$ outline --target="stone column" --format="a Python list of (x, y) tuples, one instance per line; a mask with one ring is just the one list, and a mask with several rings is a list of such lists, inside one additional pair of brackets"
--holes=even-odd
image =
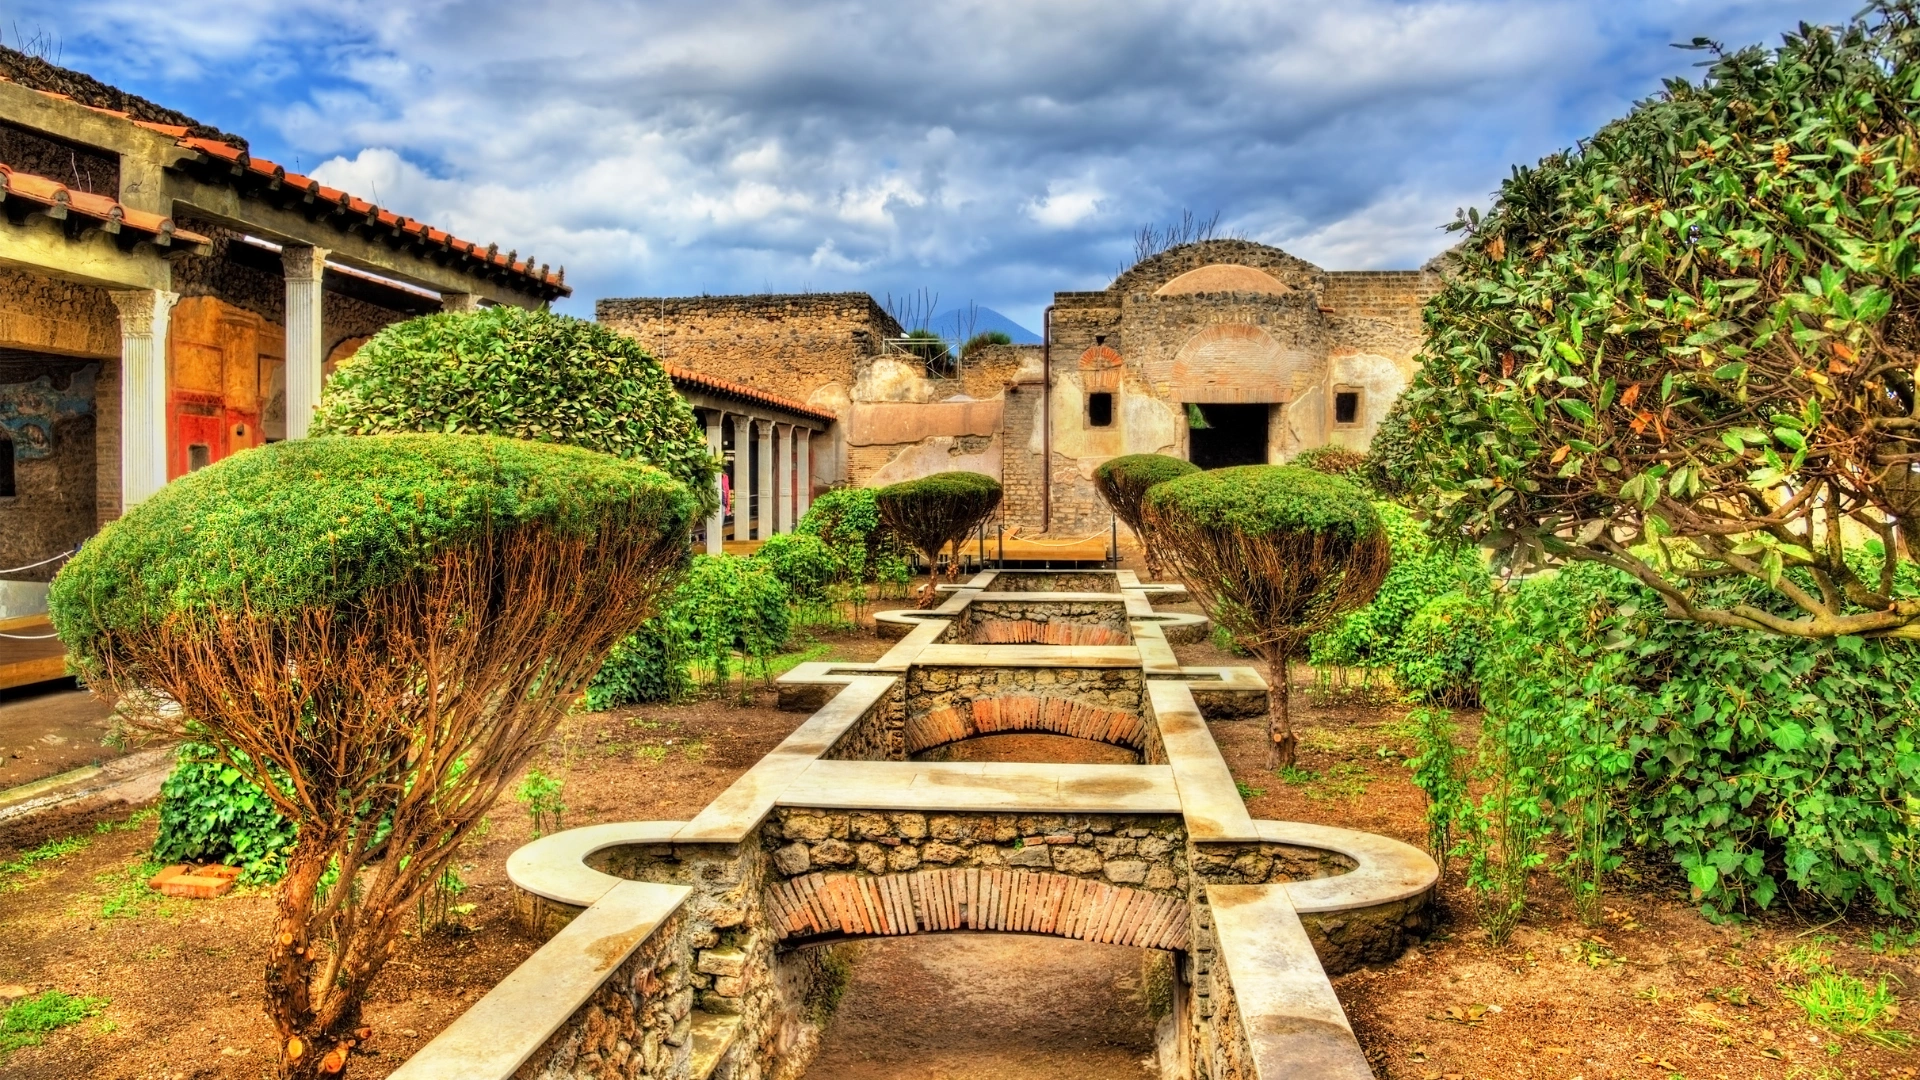
[(120, 378), (121, 398), (121, 509), (123, 513), (159, 490), (167, 481), (167, 333), (170, 311), (179, 298), (177, 293), (160, 290), (111, 291), (110, 295), (120, 314), (122, 345)]
[[(708, 554), (719, 554), (723, 551), (724, 506), (720, 506), (707, 520), (705, 549)], [(706, 423), (707, 441), (710, 452), (717, 458), (721, 456), (723, 447), (722, 434), (723, 414), (718, 410), (710, 410), (707, 414)], [(715, 475), (716, 498), (721, 488), (721, 474), (717, 471)]]
[(285, 327), (286, 438), (306, 438), (320, 399), (324, 358), (324, 342), (322, 328), (324, 262), (328, 252), (322, 248), (292, 245), (281, 250), (286, 292)]
[(792, 532), (793, 520), (793, 494), (792, 487), (793, 437), (795, 429), (791, 424), (775, 425), (774, 482), (776, 505), (775, 529), (780, 533)]
[(732, 421), (735, 454), (732, 479), (734, 510), (733, 540), (742, 541), (751, 539), (751, 476), (749, 466), (750, 449), (753, 436), (753, 420), (749, 417), (734, 414)]
[(471, 293), (443, 292), (441, 296), (441, 308), (443, 313), (469, 313), (481, 310), (482, 305), (478, 296)]
[(797, 456), (797, 495), (795, 511), (795, 523), (804, 517), (810, 507), (812, 482), (811, 460), (812, 456), (812, 430), (807, 428), (796, 428)]
[(773, 423), (762, 419), (758, 426), (759, 439), (757, 456), (759, 468), (755, 470), (757, 474), (759, 499), (757, 518), (757, 536), (763, 540), (773, 535), (775, 502), (773, 479)]

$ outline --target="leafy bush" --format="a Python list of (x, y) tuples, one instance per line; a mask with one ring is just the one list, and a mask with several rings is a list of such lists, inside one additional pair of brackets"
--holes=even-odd
[(515, 797), (525, 808), (529, 816), (533, 834), (536, 838), (546, 833), (559, 831), (566, 808), (563, 797), (564, 780), (547, 775), (538, 769), (530, 769), (515, 790)]
[(1456, 589), (1436, 596), (1421, 607), (1407, 623), (1392, 651), (1393, 670), (1397, 684), (1419, 701), (1450, 708), (1476, 705), (1479, 700), (1479, 663), (1488, 646), (1491, 632), (1492, 598), (1483, 586), (1474, 590)]
[(905, 561), (900, 554), (900, 540), (884, 525), (877, 504), (878, 488), (838, 487), (824, 492), (816, 497), (795, 527), (796, 533), (818, 536), (834, 557), (836, 580), (847, 583), (905, 582), (910, 575)]
[(1267, 663), (1274, 692), (1269, 722), (1271, 768), (1291, 765), (1296, 741), (1289, 723), (1290, 660), (1311, 636), (1328, 628), (1338, 617), (1367, 603), (1379, 588), (1391, 565), (1390, 545), (1377, 512), (1359, 488), (1343, 479), (1292, 466), (1245, 466), (1189, 474), (1148, 488), (1144, 514), (1158, 546), (1211, 617)]
[[(1675, 80), (1572, 150), (1514, 170), (1489, 214), (1467, 213), (1455, 225), (1469, 233), (1424, 315), (1427, 333), (1418, 373), (1405, 397), (1403, 458), (1390, 471), (1419, 480), (1417, 495), (1448, 530), (1502, 545), (1521, 561), (1575, 559), (1631, 568), (1673, 615), (1723, 627), (1827, 638), (1920, 628), (1920, 603), (1887, 595), (1882, 579), (1899, 559), (1893, 523), (1920, 514), (1920, 377), (1910, 345), (1920, 299), (1915, 289), (1913, 88), (1920, 77), (1920, 4), (1883, 1), (1839, 28), (1802, 25), (1777, 48), (1712, 49), (1704, 80)], [(1871, 571), (1860, 574), (1829, 540), (1842, 520), (1885, 540)], [(1762, 591), (1719, 589), (1717, 576), (1748, 576)]]
[(1161, 577), (1164, 560), (1155, 548), (1150, 525), (1144, 513), (1144, 501), (1147, 491), (1155, 485), (1197, 472), (1199, 468), (1186, 460), (1158, 454), (1137, 454), (1109, 459), (1096, 468), (1094, 474), (1095, 487), (1113, 512), (1140, 539), (1150, 577)]
[(1005, 331), (983, 331), (970, 336), (961, 348), (962, 360), (970, 357), (982, 349), (996, 345), (1011, 345), (1013, 340)]
[(940, 573), (941, 553), (949, 544), (956, 545), (955, 566), (957, 562), (957, 545), (984, 523), (1000, 505), (1003, 489), (998, 481), (979, 473), (952, 470), (884, 487), (875, 494), (877, 510), (889, 528), (922, 554), (932, 574)]
[(1365, 485), (1368, 479), (1366, 468), (1367, 454), (1335, 445), (1324, 445), (1302, 451), (1294, 456), (1288, 463), (1296, 466), (1345, 478), (1355, 483)]
[(1310, 662), (1318, 667), (1388, 668), (1397, 665), (1406, 631), (1415, 614), (1434, 599), (1455, 589), (1484, 593), (1490, 582), (1477, 551), (1460, 544), (1444, 544), (1433, 539), (1410, 512), (1390, 502), (1374, 501), (1373, 508), (1385, 530), (1391, 548), (1392, 565), (1375, 596), (1365, 606), (1342, 617), (1328, 629), (1314, 636), (1310, 643)]
[(552, 313), (502, 305), (470, 313), (429, 315), (385, 327), (330, 377), (314, 423), (314, 434), (359, 435), (423, 432), (497, 435), (532, 441), (564, 443), (653, 464), (688, 487), (700, 504), (699, 517), (714, 510), (718, 467), (692, 410), (677, 393), (663, 367), (633, 339), (603, 325)]
[(614, 646), (585, 692), (584, 705), (591, 711), (603, 711), (624, 704), (676, 701), (692, 689), (692, 680), (687, 669), (687, 645), (684, 624), (673, 617), (669, 600), (669, 610), (647, 621), (635, 633)]
[[(1575, 881), (1596, 885), (1624, 842), (1664, 851), (1685, 871), (1703, 905), (1722, 912), (1770, 905), (1786, 885), (1821, 903), (1837, 906), (1864, 899), (1885, 912), (1910, 913), (1919, 872), (1911, 859), (1920, 805), (1911, 793), (1920, 787), (1920, 685), (1911, 676), (1920, 660), (1920, 644), (1889, 638), (1802, 639), (1730, 633), (1666, 617), (1659, 594), (1611, 568), (1584, 564), (1521, 584), (1493, 624), (1492, 644), (1480, 667), (1488, 733), (1533, 798), (1552, 810), (1551, 824), (1572, 844)], [(1715, 603), (1778, 604), (1763, 583), (1733, 577), (1704, 585)], [(1915, 596), (1911, 575), (1904, 575), (1895, 592)]]
[(735, 653), (767, 674), (769, 661), (784, 648), (790, 632), (792, 594), (766, 563), (756, 557), (695, 555), (690, 568), (657, 615), (613, 650), (586, 691), (586, 706), (597, 711), (626, 703), (673, 700), (696, 688), (710, 690), (730, 680), (735, 670)]
[(825, 596), (828, 587), (841, 572), (835, 553), (819, 536), (808, 533), (794, 532), (770, 536), (751, 557), (783, 583), (795, 599), (816, 600)]
[(180, 746), (174, 769), (162, 785), (158, 836), (151, 854), (159, 863), (216, 861), (241, 868), (243, 880), (260, 883), (277, 881), (285, 872), (287, 854), (296, 839), (296, 829), (246, 773), (220, 760), (215, 749), (203, 743), (187, 743)]

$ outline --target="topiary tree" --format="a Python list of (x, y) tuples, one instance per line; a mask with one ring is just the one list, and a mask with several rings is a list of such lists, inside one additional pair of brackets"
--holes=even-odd
[(689, 487), (706, 515), (717, 506), (716, 480), (718, 467), (691, 408), (675, 390), (665, 370), (638, 342), (605, 326), (541, 310), (531, 311), (504, 305), (469, 313), (431, 315), (384, 327), (330, 377), (314, 423), (313, 434), (363, 435), (420, 432), (497, 435), (532, 441), (563, 443), (652, 464)]
[(1114, 514), (1140, 539), (1149, 576), (1157, 578), (1163, 574), (1164, 560), (1156, 549), (1150, 527), (1144, 513), (1143, 502), (1148, 490), (1157, 484), (1199, 471), (1198, 467), (1185, 460), (1159, 454), (1139, 454), (1112, 458), (1098, 466), (1094, 473), (1095, 486)]
[[(924, 556), (936, 581), (940, 574), (940, 553), (951, 543), (955, 549), (948, 568), (950, 574), (957, 573), (960, 543), (986, 521), (1000, 505), (1003, 489), (998, 481), (979, 473), (956, 471), (936, 474), (884, 487), (875, 494), (876, 507), (885, 524)], [(930, 590), (926, 599), (931, 602), (934, 595)]]
[(463, 840), (556, 726), (612, 644), (643, 621), (686, 557), (685, 535), (697, 503), (684, 484), (651, 466), (578, 449), (488, 437), (412, 435), (297, 440), (246, 452), (176, 481), (102, 530), (62, 570), (51, 588), (52, 619), (89, 687), (132, 704), (128, 720), (148, 731), (210, 743), (221, 760), (249, 779), (298, 830), (282, 879), (266, 967), (267, 1009), (277, 1028), (281, 1077), (340, 1074), (356, 1039), (361, 1005), (419, 899), (446, 870)]
[(1374, 597), (1391, 565), (1389, 540), (1377, 513), (1360, 488), (1346, 480), (1294, 466), (1243, 466), (1196, 473), (1152, 487), (1145, 498), (1145, 513), (1162, 551), (1212, 619), (1267, 663), (1274, 686), (1270, 711), (1270, 769), (1292, 765), (1297, 741), (1290, 725), (1290, 661), (1307, 639)]
[[(1889, 1), (1836, 28), (1803, 25), (1778, 48), (1729, 51), (1697, 39), (1715, 57), (1701, 83), (1677, 80), (1572, 151), (1514, 171), (1488, 214), (1466, 213), (1454, 226), (1468, 234), (1424, 315), (1429, 337), (1403, 411), (1407, 437), (1390, 472), (1421, 478), (1420, 498), (1442, 528), (1502, 547), (1522, 562), (1566, 558), (1609, 564), (1656, 591), (1669, 617), (1793, 636), (1920, 635), (1920, 600), (1893, 595), (1892, 580), (1920, 507), (1920, 302), (1911, 220), (1920, 167), (1912, 122), (1920, 65), (1920, 5)], [(1705, 586), (1724, 575), (1750, 577), (1789, 603), (1785, 610)], [(1880, 539), (1872, 566), (1858, 571), (1845, 556), (1849, 530)]]

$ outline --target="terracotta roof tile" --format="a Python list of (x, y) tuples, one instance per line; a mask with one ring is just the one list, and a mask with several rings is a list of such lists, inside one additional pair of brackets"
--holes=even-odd
[(830, 424), (837, 419), (834, 414), (811, 406), (801, 401), (764, 391), (750, 385), (731, 381), (665, 363), (664, 368), (674, 382), (688, 384), (720, 395), (757, 403)]
[(70, 189), (59, 181), (14, 169), (0, 163), (0, 193), (48, 207), (50, 215), (61, 219), (71, 214), (101, 222), (107, 232), (118, 233), (125, 229), (148, 234), (155, 244), (162, 246), (178, 243), (196, 246), (211, 245), (210, 237), (176, 228), (171, 219), (156, 214), (125, 207), (112, 197)]

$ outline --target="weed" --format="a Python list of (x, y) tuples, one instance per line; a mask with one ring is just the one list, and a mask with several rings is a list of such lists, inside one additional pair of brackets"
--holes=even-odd
[(638, 747), (635, 752), (638, 759), (645, 764), (659, 764), (665, 760), (669, 749), (663, 745), (651, 744)]
[(1315, 801), (1330, 801), (1357, 798), (1365, 794), (1371, 776), (1363, 766), (1349, 762), (1337, 762), (1323, 772), (1292, 765), (1274, 774), (1285, 783), (1303, 788), (1305, 797)]
[(129, 866), (97, 875), (95, 880), (111, 887), (103, 899), (100, 914), (102, 919), (134, 918), (148, 907), (159, 903), (159, 914), (170, 914), (170, 909), (164, 905), (162, 896), (151, 889), (147, 883), (161, 868), (160, 864), (145, 859)]
[[(74, 836), (56, 840), (51, 840), (21, 854), (11, 861), (0, 864), (0, 882), (6, 882), (6, 890), (11, 891), (24, 886), (27, 882), (40, 876), (41, 871), (36, 870), (38, 864), (55, 861), (85, 848), (91, 842), (87, 837)], [(23, 880), (7, 881), (17, 877)]]
[(688, 762), (695, 764), (702, 762), (709, 751), (709, 744), (703, 741), (693, 741), (685, 744), (681, 747), (682, 754)]
[(1920, 926), (1901, 929), (1876, 930), (1871, 934), (1869, 948), (1876, 953), (1895, 958), (1905, 957), (1920, 950)]
[(525, 807), (533, 825), (533, 835), (537, 838), (546, 832), (559, 831), (566, 807), (562, 797), (563, 779), (548, 776), (537, 769), (531, 769), (516, 790), (515, 796)]
[(1906, 1032), (1885, 1027), (1886, 1022), (1898, 1016), (1897, 1002), (1884, 977), (1873, 987), (1853, 975), (1835, 972), (1823, 972), (1810, 977), (1804, 985), (1782, 988), (1782, 995), (1802, 1008), (1810, 1024), (1843, 1038), (1857, 1037), (1889, 1049), (1904, 1049), (1912, 1044), (1912, 1037)]
[(60, 1028), (75, 1025), (99, 1012), (108, 1002), (103, 998), (69, 995), (56, 990), (50, 990), (36, 996), (20, 999), (7, 1008), (0, 1016), (0, 1060), (13, 1050), (42, 1044), (45, 1035)]
[(1266, 793), (1266, 789), (1251, 786), (1243, 782), (1236, 781), (1236, 787), (1240, 796), (1243, 800), (1261, 797)]

